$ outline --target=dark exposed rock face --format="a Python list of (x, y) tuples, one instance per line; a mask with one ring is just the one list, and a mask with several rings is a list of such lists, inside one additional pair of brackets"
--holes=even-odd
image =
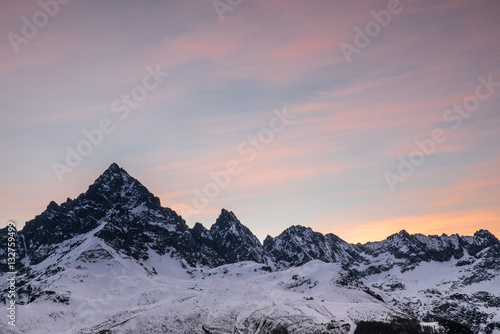
[(347, 243), (333, 234), (324, 235), (309, 228), (298, 225), (287, 229), (275, 238), (268, 236), (264, 241), (264, 249), (275, 261), (280, 267), (298, 266), (308, 262), (314, 259), (318, 259), (325, 262), (344, 263), (353, 263), (363, 261), (363, 257), (360, 253), (360, 249), (356, 246)]
[[(342, 264), (350, 273), (352, 280), (359, 280), (396, 269), (402, 272), (410, 272), (423, 263), (445, 263), (456, 260), (456, 267), (463, 268), (461, 275), (454, 284), (455, 289), (493, 279), (500, 274), (500, 241), (487, 230), (479, 230), (471, 237), (456, 235), (426, 236), (419, 234), (411, 235), (404, 230), (382, 241), (363, 244), (349, 244), (333, 234), (324, 235), (309, 228), (298, 225), (290, 227), (275, 237), (268, 236), (262, 245), (252, 232), (240, 222), (233, 212), (223, 209), (216, 221), (209, 229), (197, 222), (192, 229), (174, 210), (160, 206), (160, 201), (139, 182), (116, 164), (112, 164), (84, 193), (59, 205), (51, 201), (45, 211), (27, 223), (17, 235), (17, 270), (29, 272), (29, 267), (40, 263), (53, 254), (65, 254), (82, 243), (77, 237), (91, 234), (119, 252), (139, 261), (148, 259), (153, 251), (160, 255), (171, 254), (191, 266), (203, 265), (213, 267), (243, 261), (253, 261), (265, 264), (269, 270), (300, 266), (312, 260)], [(500, 308), (500, 295), (480, 291), (469, 294), (454, 293), (445, 300), (433, 304), (430, 312), (477, 328), (495, 329), (496, 323), (488, 323), (489, 315), (483, 311), (484, 307)], [(407, 288), (400, 282), (389, 282), (383, 286), (372, 285), (387, 294)], [(85, 255), (84, 262), (90, 262), (111, 256), (107, 251), (99, 249)], [(8, 272), (6, 248), (0, 248), (0, 272)], [(8, 236), (6, 228), (0, 230), (0, 243), (6, 246)], [(432, 287), (428, 287), (427, 295), (433, 295)], [(28, 289), (20, 282), (21, 291)], [(381, 298), (377, 293), (367, 288), (375, 296)]]
[[(209, 230), (199, 223), (190, 229), (183, 219), (172, 210), (161, 206), (160, 200), (151, 193), (138, 181), (117, 165), (113, 163), (84, 193), (59, 205), (51, 201), (45, 211), (27, 223), (19, 233), (18, 252), (20, 258), (28, 258), (31, 265), (39, 263), (49, 256), (62, 241), (96, 230), (95, 235), (116, 249), (136, 259), (146, 259), (150, 248), (161, 255), (173, 251), (192, 265), (200, 264), (214, 266), (248, 260), (261, 263), (272, 262), (282, 268), (301, 265), (314, 259), (350, 265), (367, 263), (367, 258), (390, 254), (395, 260), (393, 264), (370, 266), (364, 274), (385, 271), (396, 265), (407, 271), (422, 262), (436, 261), (441, 262), (468, 257), (457, 264), (475, 262), (479, 271), (486, 268), (500, 269), (500, 241), (488, 231), (480, 230), (472, 237), (462, 237), (458, 235), (426, 236), (420, 234), (410, 235), (404, 230), (380, 242), (354, 245), (349, 244), (333, 234), (322, 234), (300, 225), (292, 226), (274, 238), (268, 236), (262, 245), (252, 232), (240, 222), (232, 212), (222, 209), (221, 214)], [(6, 237), (5, 228), (0, 237)], [(470, 277), (471, 282), (480, 278)]]
[(222, 209), (221, 213), (216, 222), (210, 229), (209, 234), (211, 239), (209, 243), (219, 256), (223, 259), (225, 263), (234, 263), (247, 260), (261, 263), (265, 262), (265, 256), (263, 248), (260, 242), (254, 234), (236, 218), (233, 212)]
[[(173, 252), (183, 258), (189, 264), (194, 266), (198, 264), (214, 266), (248, 260), (264, 263), (264, 250), (255, 235), (236, 218), (234, 214), (223, 209), (220, 216), (210, 230), (206, 230), (201, 224), (196, 224), (191, 230), (186, 224), (184, 220), (171, 209), (162, 207), (159, 199), (151, 193), (138, 181), (117, 165), (113, 163), (85, 192), (73, 200), (69, 199), (60, 205), (52, 201), (43, 213), (27, 223), (23, 230), (18, 233), (18, 249), (19, 259), (24, 258), (28, 260), (30, 265), (38, 264), (54, 252), (61, 243), (74, 237), (96, 230), (95, 235), (117, 250), (136, 259), (147, 259), (149, 249), (153, 250), (162, 255), (168, 252)], [(7, 236), (5, 228), (0, 238)], [(7, 272), (7, 267), (3, 264), (2, 270)]]

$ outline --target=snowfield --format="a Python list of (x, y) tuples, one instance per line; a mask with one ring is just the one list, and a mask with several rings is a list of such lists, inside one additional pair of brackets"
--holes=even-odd
[[(324, 235), (301, 225), (291, 226), (276, 237), (268, 236), (263, 243), (229, 211), (222, 209), (215, 223), (208, 229), (198, 222), (191, 228), (172, 210), (161, 206), (159, 199), (116, 164), (112, 164), (84, 193), (61, 204), (51, 202), (45, 211), (30, 221), (17, 233), (16, 254), (16, 327), (8, 325), (7, 308), (0, 324), (0, 333), (46, 334), (149, 334), (153, 333), (250, 334), (361, 334), (382, 333), (499, 334), (500, 327), (500, 241), (488, 231), (479, 230), (473, 236), (445, 235), (437, 236), (411, 235), (404, 231), (391, 235), (385, 241), (363, 244), (349, 244), (332, 233)], [(9, 286), (6, 249), (0, 247), (0, 300), (5, 303)], [(7, 245), (8, 234), (6, 228), (0, 230), (0, 243)]]
[(270, 267), (249, 261), (221, 266), (217, 268), (187, 268), (181, 260), (151, 252), (149, 259), (141, 263), (119, 254), (101, 241), (87, 236), (80, 237), (84, 242), (60, 259), (50, 257), (32, 270), (43, 273), (57, 265), (65, 269), (49, 277), (42, 274), (38, 277), (39, 290), (52, 293), (43, 295), (32, 303), (17, 306), (18, 321), (15, 331), (4, 325), (3, 332), (8, 333), (204, 333), (267, 333), (273, 328), (285, 327), (292, 333), (306, 333), (328, 329), (330, 333), (352, 333), (357, 322), (364, 320), (386, 321), (404, 315), (354, 285), (342, 286), (339, 282), (347, 274), (340, 265), (314, 260), (300, 267), (279, 271), (271, 271)]

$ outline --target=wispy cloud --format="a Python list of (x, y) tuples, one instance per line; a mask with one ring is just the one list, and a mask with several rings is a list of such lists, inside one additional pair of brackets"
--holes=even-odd
[[(113, 160), (119, 163), (161, 198), (165, 206), (191, 203), (193, 190), (210, 182), (210, 172), (223, 170), (229, 160), (239, 161), (243, 169), (204, 210), (189, 220), (213, 221), (223, 205), (260, 233), (276, 233), (292, 224), (302, 224), (355, 241), (381, 238), (402, 228), (423, 233), (455, 232), (472, 233), (475, 228), (497, 228), (498, 222), (498, 139), (500, 88), (455, 131), (443, 119), (443, 112), (473, 93), (479, 77), (492, 73), (494, 80), (500, 81), (500, 50), (495, 33), (499, 28), (500, 5), (490, 1), (421, 1), (403, 2), (404, 9), (348, 64), (338, 44), (354, 40), (355, 28), (373, 19), (371, 12), (387, 8), (387, 1), (306, 2), (278, 0), (245, 1), (221, 22), (210, 1), (171, 2), (148, 0), (140, 3), (70, 2), (16, 54), (6, 37), (9, 32), (21, 33), (23, 16), (28, 18), (41, 8), (35, 3), (8, 3), (0, 14), (1, 97), (0, 153), (5, 158), (1, 168), (1, 219), (30, 220), (52, 200), (62, 201), (83, 191)], [(103, 117), (114, 117), (109, 104), (141, 82), (145, 66), (157, 63), (170, 77), (156, 90), (60, 185), (51, 169), (51, 162), (64, 154), (64, 146), (80, 141), (82, 129), (95, 127)], [(397, 157), (410, 155), (417, 139), (426, 138), (436, 126), (444, 128), (448, 137), (394, 195), (389, 190), (382, 174), (398, 164)], [(240, 144), (268, 125), (273, 109), (286, 106), (296, 117), (290, 125), (250, 162), (237, 151)]]

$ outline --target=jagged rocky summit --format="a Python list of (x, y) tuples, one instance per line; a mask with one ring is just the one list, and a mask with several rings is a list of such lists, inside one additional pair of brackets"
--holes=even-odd
[[(318, 333), (363, 333), (389, 322), (393, 328), (414, 329), (415, 333), (449, 332), (500, 333), (500, 241), (487, 230), (479, 230), (473, 236), (447, 235), (435, 236), (411, 235), (404, 230), (382, 241), (363, 244), (349, 244), (333, 234), (324, 235), (304, 226), (291, 226), (275, 237), (268, 236), (262, 244), (254, 234), (240, 222), (233, 212), (222, 209), (215, 223), (208, 229), (198, 222), (191, 229), (177, 212), (161, 206), (160, 200), (114, 162), (84, 193), (59, 205), (51, 201), (45, 211), (27, 223), (18, 233), (17, 254), (19, 303), (32, 307), (60, 301), (68, 303), (60, 315), (67, 323), (76, 322), (71, 300), (77, 305), (79, 286), (99, 279), (89, 266), (102, 265), (103, 277), (115, 277), (118, 268), (134, 277), (133, 281), (157, 288), (155, 276), (183, 278), (181, 288), (187, 291), (184, 297), (189, 299), (190, 285), (217, 277), (244, 277), (231, 283), (226, 290), (231, 291), (237, 283), (243, 291), (259, 284), (264, 292), (270, 281), (277, 284), (266, 297), (273, 294), (271, 304), (277, 305), (275, 318), (266, 325), (256, 311), (261, 304), (227, 305), (230, 314), (220, 311), (224, 324), (215, 325), (208, 320), (215, 316), (201, 305), (197, 316), (205, 322), (199, 327), (195, 320), (185, 333), (222, 333), (221, 328), (230, 332), (245, 333), (241, 328), (255, 326), (253, 333), (304, 333), (305, 328)], [(328, 315), (329, 307), (308, 299), (309, 306), (321, 314), (321, 321), (331, 320), (330, 325), (320, 325), (317, 317), (309, 315), (296, 321), (288, 317), (303, 306), (291, 301), (295, 308), (288, 310), (275, 292), (284, 289), (284, 295), (317, 291), (321, 295), (328, 286), (335, 290), (323, 294), (336, 299), (352, 294), (345, 303), (352, 306), (340, 315)], [(103, 333), (121, 333), (132, 328), (127, 325), (112, 327), (105, 318), (76, 326), (75, 333), (90, 333), (98, 328)], [(0, 273), (8, 272), (5, 250), (0, 248)], [(135, 314), (136, 308), (121, 310), (108, 316), (123, 320), (123, 311)], [(137, 314), (154, 323), (157, 316), (149, 311)], [(0, 242), (7, 243), (7, 229), (1, 229)], [(255, 278), (240, 268), (250, 268), (248, 272), (268, 275)], [(202, 304), (210, 293), (203, 293), (198, 302)], [(148, 304), (166, 308), (159, 300)], [(413, 326), (423, 321), (429, 323), (429, 327)], [(355, 300), (362, 301), (361, 310), (354, 306)], [(23, 332), (35, 333), (27, 324)], [(319, 272), (333, 270), (328, 277)], [(177, 321), (186, 316), (180, 311)], [(36, 323), (36, 315), (31, 320)]]

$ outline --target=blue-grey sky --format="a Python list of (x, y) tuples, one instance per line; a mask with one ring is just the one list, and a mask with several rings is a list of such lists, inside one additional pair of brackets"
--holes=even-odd
[(0, 227), (12, 219), (21, 225), (43, 211), (51, 200), (62, 202), (83, 192), (112, 162), (116, 162), (192, 225), (198, 221), (209, 228), (223, 207), (234, 212), (259, 238), (278, 234), (290, 225), (302, 224), (324, 233), (332, 232), (351, 242), (378, 240), (402, 229), (427, 234), (455, 233), (470, 234), (483, 227), (500, 236), (500, 150), (499, 146), (500, 124), (500, 3), (492, 1), (326, 1), (262, 0), (124, 1), (32, 0), (3, 3), (0, 15), (1, 94), (0, 151), (2, 158), (0, 185)]

